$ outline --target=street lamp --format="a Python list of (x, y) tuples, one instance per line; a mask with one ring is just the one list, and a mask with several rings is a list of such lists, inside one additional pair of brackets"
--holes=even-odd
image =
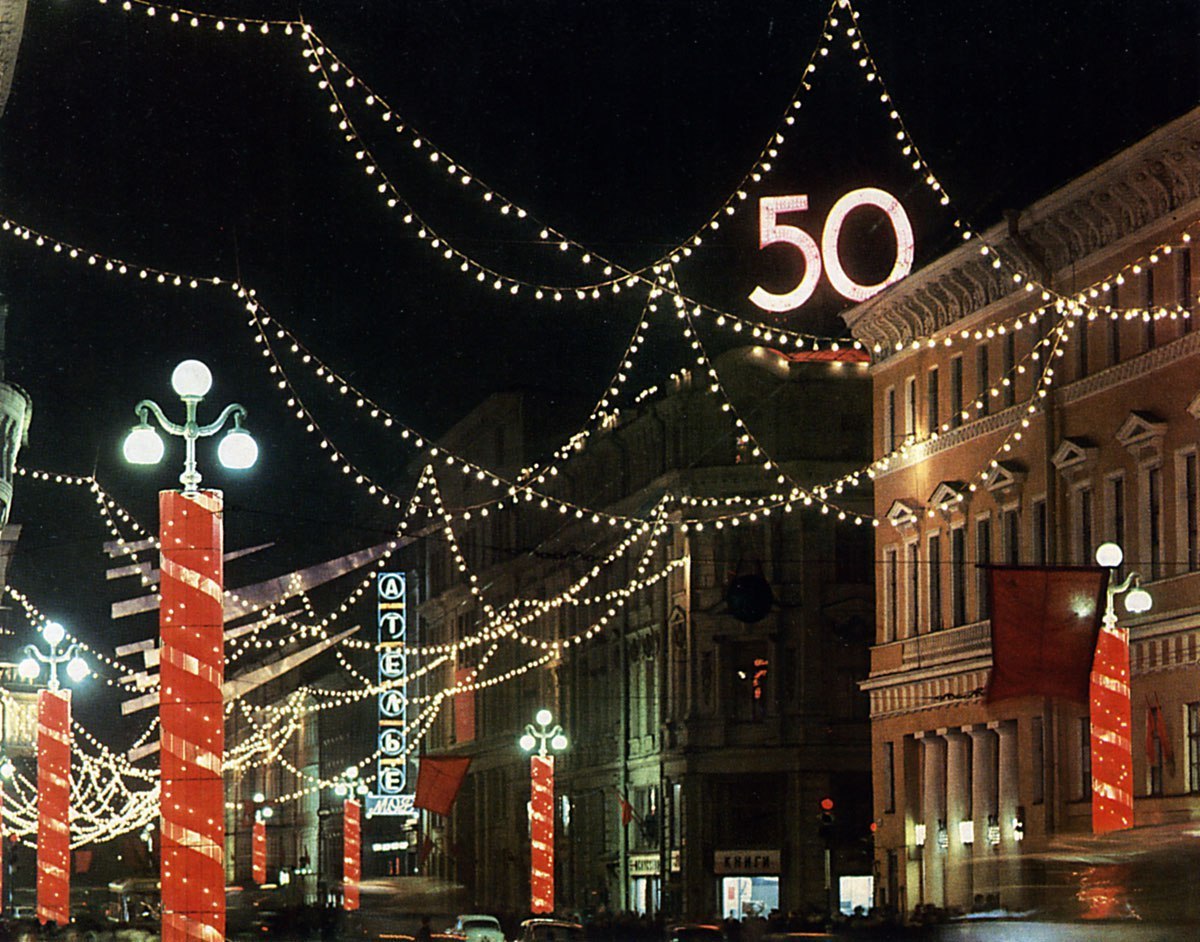
[(4, 794), (3, 783), (11, 778), (15, 770), (13, 763), (7, 756), (0, 755), (0, 914), (4, 913), (3, 901), (4, 897), (3, 888), (3, 876), (7, 869), (3, 854), (5, 843), (3, 829), (3, 806)]
[(274, 814), (274, 809), (266, 803), (266, 796), (262, 791), (253, 793), (252, 799), (254, 806), (254, 819), (252, 825), (251, 859), (252, 867), (252, 878), (254, 882), (262, 886), (267, 880), (266, 823)]
[(1105, 611), (1096, 647), (1090, 684), (1090, 702), (1093, 833), (1100, 833), (1133, 827), (1133, 808), (1130, 675), (1128, 630), (1118, 626), (1115, 601), (1117, 596), (1124, 596), (1125, 610), (1132, 614), (1140, 614), (1150, 610), (1152, 603), (1149, 593), (1140, 586), (1140, 574), (1132, 572), (1118, 583), (1116, 570), (1123, 563), (1124, 553), (1116, 543), (1106, 541), (1095, 552), (1096, 563), (1108, 570)]
[(37, 876), (37, 917), (40, 923), (54, 922), (61, 928), (69, 923), (70, 835), (71, 698), (69, 689), (62, 689), (57, 668), (65, 663), (68, 678), (77, 683), (90, 674), (87, 663), (79, 655), (79, 645), (73, 642), (61, 653), (59, 649), (67, 634), (61, 623), (49, 621), (39, 630), (50, 651), (46, 655), (33, 644), (26, 645), (18, 669), (19, 676), (31, 684), (41, 676), (43, 663), (48, 668), (47, 687), (38, 691), (37, 763), (38, 799)]
[(232, 417), (232, 426), (218, 447), (218, 458), (227, 468), (249, 469), (257, 458), (258, 446), (241, 425), (247, 411), (239, 404), (226, 405), (215, 421), (203, 426), (197, 422), (197, 408), (212, 386), (212, 372), (199, 360), (184, 360), (173, 371), (170, 383), (185, 405), (185, 422), (171, 422), (153, 400), (141, 400), (135, 410), (139, 421), (124, 440), (125, 459), (135, 464), (157, 464), (165, 450), (151, 417), (162, 431), (185, 440), (186, 449), (181, 491), (165, 490), (159, 493), (161, 569), (160, 632), (160, 733), (162, 942), (189, 942), (225, 937), (223, 730), (224, 631), (223, 588), (223, 496), (219, 490), (199, 490), (201, 476), (196, 466), (196, 440), (216, 435)]
[(554, 851), (555, 829), (554, 780), (554, 752), (564, 751), (568, 746), (568, 740), (560, 725), (554, 723), (550, 710), (540, 709), (535, 717), (536, 726), (528, 723), (518, 742), (521, 749), (530, 754), (531, 794), (530, 809), (531, 863), (531, 912), (536, 913), (549, 913), (554, 911), (555, 897), (555, 866)]
[(343, 908), (347, 911), (358, 910), (360, 905), (361, 857), (362, 842), (361, 827), (361, 804), (355, 796), (363, 796), (369, 792), (368, 786), (359, 777), (359, 768), (355, 765), (350, 765), (332, 786), (335, 794), (343, 798)]

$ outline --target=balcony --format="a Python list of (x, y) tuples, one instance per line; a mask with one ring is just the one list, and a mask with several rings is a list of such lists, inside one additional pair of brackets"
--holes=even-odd
[(934, 632), (875, 646), (872, 650), (872, 675), (886, 673), (991, 657), (990, 621), (984, 620), (970, 624)]

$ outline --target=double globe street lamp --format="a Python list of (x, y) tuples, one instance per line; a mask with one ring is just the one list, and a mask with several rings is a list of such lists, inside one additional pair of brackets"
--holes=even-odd
[(67, 636), (61, 623), (50, 621), (43, 625), (40, 632), (49, 649), (46, 655), (33, 644), (27, 645), (18, 667), (18, 675), (27, 682), (34, 684), (42, 674), (42, 664), (48, 668), (47, 687), (38, 691), (37, 764), (38, 828), (37, 845), (37, 917), (40, 923), (54, 922), (60, 928), (70, 921), (70, 832), (71, 702), (70, 689), (61, 689), (58, 667), (65, 664), (67, 677), (75, 683), (84, 680), (90, 673), (88, 665), (79, 654), (79, 645), (73, 642), (63, 651), (58, 650)]
[(1132, 718), (1130, 687), (1130, 659), (1128, 629), (1118, 626), (1115, 599), (1122, 595), (1126, 611), (1135, 615), (1149, 611), (1152, 605), (1151, 595), (1140, 585), (1140, 575), (1134, 571), (1118, 582), (1117, 570), (1124, 561), (1123, 551), (1115, 542), (1105, 542), (1094, 552), (1097, 564), (1107, 569), (1106, 604), (1095, 652), (1090, 684), (1090, 712), (1092, 771), (1092, 813), (1094, 834), (1133, 827)]
[(124, 440), (123, 453), (132, 464), (154, 465), (163, 458), (164, 442), (149, 419), (169, 435), (184, 438), (186, 451), (180, 491), (164, 490), (159, 495), (161, 570), (160, 631), (160, 733), (162, 942), (188, 942), (225, 937), (223, 729), (224, 629), (223, 534), (223, 496), (219, 490), (198, 488), (202, 477), (196, 467), (196, 440), (217, 435), (232, 418), (232, 426), (218, 446), (218, 458), (225, 467), (239, 471), (255, 465), (259, 447), (241, 425), (247, 410), (237, 402), (226, 406), (212, 423), (200, 425), (197, 408), (212, 387), (212, 373), (202, 362), (190, 358), (176, 366), (170, 382), (186, 408), (183, 424), (170, 421), (156, 402), (146, 399), (134, 407), (139, 421)]
[(517, 744), (530, 754), (531, 795), (530, 805), (531, 871), (530, 876), (532, 913), (553, 913), (555, 905), (555, 827), (554, 752), (564, 751), (568, 746), (568, 740), (561, 726), (554, 722), (550, 710), (540, 709), (535, 717), (536, 726), (528, 723)]

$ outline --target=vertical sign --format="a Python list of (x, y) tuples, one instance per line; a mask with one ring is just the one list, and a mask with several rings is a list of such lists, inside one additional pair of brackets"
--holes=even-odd
[(162, 942), (221, 942), (225, 937), (225, 813), (223, 767), (224, 738), (223, 504), (221, 491), (212, 490), (186, 494), (176, 491), (160, 491), (161, 594), (160, 613), (160, 717)]
[(66, 690), (44, 690), (38, 692), (37, 780), (38, 786), (37, 873), (36, 879), (37, 897), (36, 915), (41, 924), (52, 922), (62, 929), (69, 924), (70, 835), (69, 830), (70, 756), (70, 692)]
[(405, 684), (408, 673), (406, 575), (400, 571), (379, 573), (377, 580), (378, 608), (378, 681), (381, 688), (378, 701), (378, 752), (376, 790), (367, 800), (366, 817), (389, 815), (410, 815), (413, 811), (413, 789), (410, 783), (407, 728), (408, 712), (408, 691)]
[(1097, 641), (1090, 683), (1090, 700), (1093, 833), (1099, 834), (1133, 827), (1133, 802), (1130, 675), (1130, 660), (1127, 630), (1117, 626), (1115, 614), (1106, 613)]
[(531, 823), (531, 913), (553, 913), (555, 904), (554, 870), (555, 813), (554, 804), (554, 755), (531, 755), (531, 801), (530, 805)]
[(344, 801), (343, 840), (343, 908), (348, 911), (359, 909), (360, 903), (361, 861), (361, 811), (359, 803), (351, 798)]

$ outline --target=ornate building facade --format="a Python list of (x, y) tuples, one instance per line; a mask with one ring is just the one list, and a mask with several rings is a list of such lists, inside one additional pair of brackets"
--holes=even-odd
[[(1120, 576), (1136, 570), (1154, 599), (1150, 613), (1120, 616), (1131, 642), (1135, 825), (1165, 827), (1200, 817), (1200, 537), (1200, 318), (1193, 316), (1198, 284), (1194, 237), (1200, 220), (1200, 109), (1174, 121), (1096, 168), (846, 314), (855, 336), (874, 349), (875, 508), (885, 522), (876, 532), (876, 635), (866, 689), (871, 699), (878, 902), (910, 912), (919, 902), (944, 907), (1049, 905), (1056, 890), (1044, 867), (1068, 842), (1091, 835), (1091, 735), (1088, 706), (1036, 696), (989, 705), (985, 697), (992, 661), (986, 564), (1090, 565), (1098, 543), (1114, 540), (1126, 553)], [(1087, 908), (1087, 873), (1072, 891), (1058, 897)]]
[[(463, 882), (481, 907), (517, 912), (529, 909), (529, 763), (516, 742), (539, 708), (550, 708), (571, 743), (557, 759), (557, 909), (576, 912), (633, 911), (677, 917), (815, 907), (825, 912), (841, 874), (870, 874), (866, 700), (855, 684), (865, 673), (871, 611), (870, 528), (797, 507), (719, 526), (679, 527), (682, 499), (766, 496), (777, 486), (748, 446), (740, 449), (709, 385), (684, 374), (668, 389), (609, 422), (546, 485), (547, 491), (616, 520), (612, 529), (563, 513), (498, 512), (462, 525), (458, 540), (461, 574), (445, 535), (421, 542), (423, 638), (445, 642), (469, 639), (483, 622), (482, 600), (497, 607), (514, 598), (551, 599), (596, 566), (585, 594), (606, 600), (602, 606), (564, 605), (520, 629), (526, 639), (460, 649), (455, 675), (481, 685), (442, 712), (426, 740), (427, 754), (470, 755), (473, 765), (451, 818), (444, 822), (429, 863), (437, 872)], [(864, 364), (815, 362), (758, 347), (731, 351), (717, 362), (724, 384), (765, 448), (795, 480), (809, 485), (830, 480), (868, 460), (868, 385)], [(540, 422), (523, 396), (491, 398), (445, 437), (445, 446), (493, 468), (518, 469), (528, 461)], [(602, 566), (627, 514), (645, 517), (661, 505), (671, 523), (651, 546)], [(828, 796), (837, 802), (838, 831), (821, 831), (819, 803)], [(448, 506), (471, 503), (453, 479), (442, 488)], [(627, 597), (623, 588), (651, 580)]]

